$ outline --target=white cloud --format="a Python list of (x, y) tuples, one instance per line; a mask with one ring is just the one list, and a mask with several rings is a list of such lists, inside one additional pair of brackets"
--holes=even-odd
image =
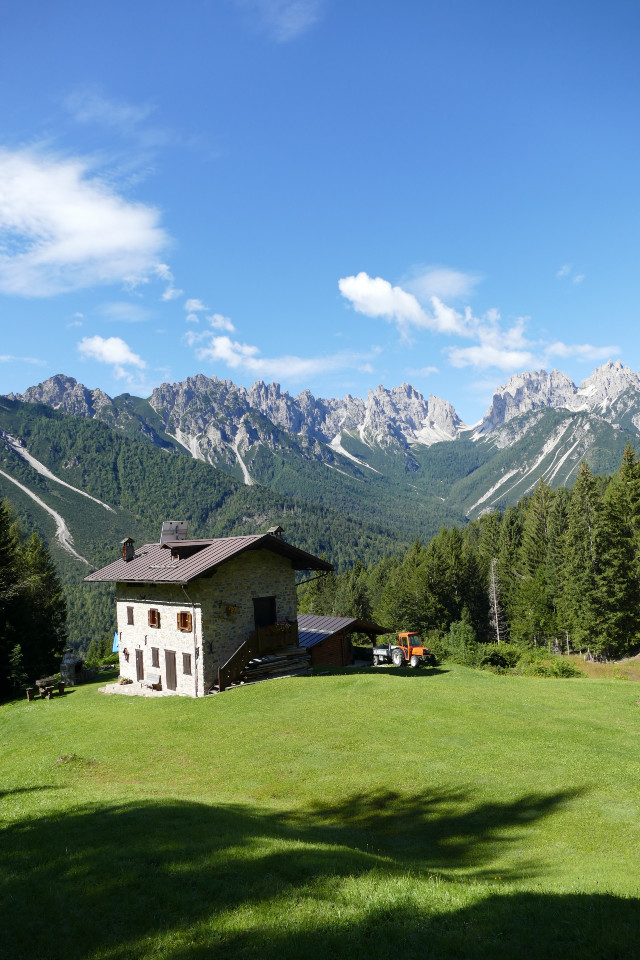
[(370, 317), (380, 317), (395, 323), (403, 339), (409, 339), (411, 328), (420, 328), (442, 333), (466, 334), (471, 317), (469, 310), (464, 315), (445, 304), (436, 296), (431, 296), (431, 313), (427, 313), (416, 297), (399, 286), (393, 286), (386, 280), (380, 277), (373, 278), (361, 271), (358, 275), (345, 277), (339, 280), (339, 288), (342, 295), (349, 300), (356, 311)]
[(203, 304), (201, 300), (194, 298), (190, 298), (185, 302), (184, 309), (189, 313), (194, 313), (203, 312), (209, 309)]
[(535, 354), (525, 350), (507, 350), (500, 346), (487, 343), (483, 343), (479, 345), (463, 348), (450, 348), (448, 352), (450, 361), (453, 366), (459, 368), (470, 366), (482, 369), (492, 367), (509, 371), (519, 368), (526, 368), (535, 363)]
[(413, 294), (408, 293), (398, 286), (393, 286), (387, 281), (380, 277), (373, 278), (361, 271), (358, 275), (344, 277), (339, 280), (339, 288), (341, 293), (352, 305), (356, 311), (370, 317), (382, 317), (388, 321), (395, 322), (403, 335), (407, 336), (407, 331), (411, 326), (422, 327), (430, 327), (429, 319)]
[(93, 286), (138, 281), (154, 270), (159, 253), (168, 244), (168, 237), (159, 224), (159, 213), (151, 207), (125, 200), (101, 179), (91, 176), (87, 160), (59, 158), (27, 150), (11, 151), (0, 148), (0, 293), (39, 297)]
[(561, 279), (570, 278), (573, 284), (578, 285), (582, 283), (587, 275), (583, 273), (574, 274), (572, 264), (566, 262), (556, 273), (556, 277)]
[(427, 377), (434, 374), (439, 373), (439, 368), (435, 366), (426, 366), (421, 368), (410, 371), (412, 376), (421, 377)]
[[(610, 346), (599, 347), (588, 344), (567, 345), (559, 342), (551, 344), (542, 340), (532, 340), (525, 337), (526, 318), (519, 318), (508, 327), (503, 326), (499, 312), (492, 308), (480, 317), (474, 316), (470, 308), (456, 310), (435, 295), (429, 296), (429, 310), (422, 305), (414, 294), (379, 277), (373, 278), (363, 272), (339, 280), (340, 291), (357, 312), (373, 317), (379, 317), (395, 324), (403, 341), (410, 341), (410, 335), (419, 330), (464, 338), (474, 342), (466, 346), (450, 345), (443, 348), (452, 366), (459, 368), (472, 367), (478, 369), (496, 368), (508, 372), (546, 364), (551, 356), (577, 357), (586, 360), (602, 360), (619, 353), (619, 348)], [(455, 277), (450, 279), (451, 291), (464, 289), (463, 279), (458, 286)], [(571, 267), (568, 263), (557, 275), (570, 276)], [(583, 277), (579, 275), (572, 280), (579, 283)]]
[(312, 27), (320, 19), (325, 0), (236, 0), (238, 6), (246, 10), (249, 15), (257, 17), (259, 23), (271, 38), (279, 42), (287, 42), (294, 39)]
[(164, 281), (167, 285), (161, 296), (161, 301), (170, 301), (183, 295), (183, 290), (175, 287), (174, 282), (174, 277), (172, 272), (168, 265), (164, 264), (156, 264), (154, 271), (158, 277)]
[(64, 105), (73, 116), (76, 121), (83, 123), (94, 123), (119, 128), (131, 128), (147, 119), (155, 108), (151, 104), (135, 105), (110, 99), (103, 96), (94, 89), (84, 89), (75, 92), (65, 99)]
[(369, 362), (370, 355), (350, 353), (346, 352), (318, 357), (304, 358), (290, 355), (269, 358), (260, 356), (260, 351), (258, 347), (237, 341), (233, 341), (227, 336), (216, 336), (210, 333), (200, 334), (190, 331), (186, 335), (187, 343), (196, 347), (196, 356), (201, 360), (223, 363), (230, 368), (244, 370), (255, 376), (272, 380), (295, 382), (303, 381), (312, 376), (331, 373), (344, 369), (356, 369), (362, 372), (374, 372)]
[(216, 313), (206, 318), (213, 329), (224, 330), (228, 332), (235, 332), (235, 327), (230, 318), (224, 316), (218, 313)]
[(189, 313), (185, 319), (185, 323), (199, 324), (200, 321), (198, 316), (193, 313)]
[(446, 351), (453, 366), (458, 368), (470, 366), (482, 369), (492, 367), (504, 370), (511, 370), (534, 364), (536, 359), (535, 343), (526, 339), (524, 333), (526, 318), (520, 318), (508, 329), (503, 329), (500, 324), (500, 315), (493, 309), (482, 320), (476, 320), (473, 335), (479, 341), (475, 346), (465, 347), (449, 347)]
[(97, 335), (90, 338), (85, 337), (78, 344), (78, 349), (82, 357), (86, 359), (92, 359), (102, 363), (112, 365), (114, 376), (118, 379), (132, 379), (132, 374), (124, 368), (133, 367), (140, 371), (146, 368), (146, 362), (138, 355), (133, 352), (125, 341), (118, 337), (103, 338)]
[(125, 301), (114, 301), (104, 303), (97, 307), (96, 312), (105, 320), (129, 323), (136, 323), (145, 322), (152, 317), (152, 312), (138, 304)]
[(476, 287), (482, 278), (480, 275), (467, 273), (443, 266), (426, 266), (414, 268), (404, 282), (404, 287), (421, 301), (427, 301), (434, 297), (446, 300), (457, 300), (469, 297), (474, 293)]
[(567, 344), (557, 341), (546, 347), (545, 353), (548, 358), (554, 357), (569, 358), (574, 357), (581, 360), (591, 362), (603, 361), (609, 359), (613, 356), (619, 356), (621, 352), (620, 346), (612, 345), (600, 347), (589, 344)]
[(78, 328), (83, 326), (83, 321), (79, 319), (78, 319), (71, 321), (66, 324), (66, 328), (69, 329), (74, 328)]
[(14, 362), (25, 363), (41, 366), (46, 366), (47, 361), (31, 357), (24, 357), (9, 355), (0, 355), (0, 363), (10, 363)]

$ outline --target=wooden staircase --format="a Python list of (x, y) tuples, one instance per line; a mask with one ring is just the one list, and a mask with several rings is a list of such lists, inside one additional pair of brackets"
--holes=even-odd
[(290, 623), (285, 626), (280, 625), (275, 628), (257, 628), (245, 642), (239, 646), (226, 663), (219, 667), (217, 681), (208, 692), (213, 693), (220, 692), (238, 686), (281, 677), (311, 675), (311, 656), (307, 650), (298, 646), (298, 634), (297, 623)]

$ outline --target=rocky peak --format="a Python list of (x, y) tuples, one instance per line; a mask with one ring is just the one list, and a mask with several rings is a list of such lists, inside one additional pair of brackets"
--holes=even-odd
[(60, 374), (52, 377), (35, 386), (28, 388), (24, 394), (11, 395), (13, 398), (27, 402), (42, 403), (69, 414), (91, 418), (97, 415), (102, 407), (112, 402), (110, 397), (100, 389), (90, 390), (73, 378)]
[(618, 360), (614, 362), (610, 360), (598, 368), (580, 384), (577, 394), (581, 399), (585, 407), (593, 410), (599, 407), (606, 407), (625, 391), (630, 388), (640, 392), (640, 376)]
[(528, 372), (514, 375), (494, 393), (492, 401), (477, 431), (477, 435), (487, 435), (498, 427), (514, 418), (530, 411), (546, 407), (559, 407), (574, 408), (577, 389), (572, 379), (555, 369), (548, 373), (544, 370)]

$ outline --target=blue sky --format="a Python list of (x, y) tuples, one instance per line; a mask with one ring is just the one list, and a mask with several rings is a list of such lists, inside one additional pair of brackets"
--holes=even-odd
[(638, 332), (640, 8), (634, 0), (536, 2), (392, 0), (197, 0), (91, 4), (8, 0), (0, 16), (0, 262), (0, 392), (19, 391), (60, 371), (109, 393), (149, 394), (154, 386), (200, 372), (244, 383), (275, 380), (292, 393), (308, 388), (317, 396), (365, 395), (368, 389), (407, 382), (451, 401), (467, 423), (480, 418), (496, 386), (521, 370), (557, 367), (579, 381), (609, 357), (640, 369)]

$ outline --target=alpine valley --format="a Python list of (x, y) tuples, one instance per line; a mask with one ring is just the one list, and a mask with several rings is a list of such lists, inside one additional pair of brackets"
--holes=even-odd
[(558, 370), (521, 373), (497, 389), (481, 422), (466, 426), (448, 401), (432, 396), (425, 398), (409, 383), (390, 389), (379, 386), (365, 398), (319, 399), (306, 390), (295, 397), (259, 380), (250, 389), (200, 374), (178, 383), (160, 385), (147, 400), (126, 394), (113, 398), (59, 374), (19, 394), (0, 397), (0, 495), (12, 502), (22, 526), (39, 531), (51, 548), (68, 587), (74, 622), (81, 623), (87, 591), (75, 587), (90, 567), (113, 557), (118, 541), (129, 534), (139, 542), (156, 538), (161, 519), (185, 519), (194, 535), (218, 536), (257, 531), (279, 522), (292, 542), (317, 554), (325, 553), (340, 569), (404, 549), (416, 537), (426, 541), (441, 525), (462, 524), (488, 511), (505, 508), (530, 492), (541, 477), (550, 486), (571, 485), (581, 460), (586, 460), (594, 473), (611, 473), (619, 466), (626, 443), (638, 447), (640, 432), (640, 376), (620, 363), (608, 361), (578, 386)]

